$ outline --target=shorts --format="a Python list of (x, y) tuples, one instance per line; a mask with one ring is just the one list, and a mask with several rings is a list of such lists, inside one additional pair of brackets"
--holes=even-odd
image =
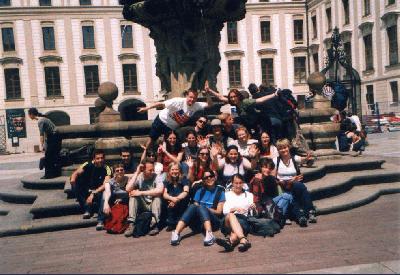
[[(241, 214), (235, 214), (235, 215), (238, 220), (238, 221), (240, 224), (244, 234), (246, 236), (249, 234), (251, 227), (248, 221), (248, 217)], [(221, 232), (225, 235), (229, 235), (232, 231), (232, 229), (227, 227), (226, 227), (225, 223), (226, 215), (222, 223)]]
[(157, 116), (154, 120), (151, 127), (150, 133), (149, 135), (152, 140), (154, 140), (158, 139), (161, 135), (165, 135), (172, 130), (161, 121), (158, 115)]

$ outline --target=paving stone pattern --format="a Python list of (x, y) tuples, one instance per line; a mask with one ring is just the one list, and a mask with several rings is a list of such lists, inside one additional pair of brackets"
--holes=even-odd
[(318, 223), (303, 229), (294, 224), (286, 227), (281, 233), (272, 238), (250, 236), (253, 246), (247, 253), (242, 254), (237, 251), (225, 253), (217, 245), (203, 248), (201, 235), (192, 236), (183, 240), (180, 246), (172, 248), (169, 244), (170, 233), (163, 231), (155, 237), (149, 236), (137, 239), (127, 238), (121, 235), (109, 235), (104, 232), (98, 232), (93, 228), (78, 229), (14, 237), (0, 238), (0, 273), (167, 273), (283, 273), (296, 272), (348, 265), (367, 264), (378, 262), (400, 260), (399, 218), (400, 214), (399, 194), (385, 195), (369, 205), (348, 211), (319, 217)]

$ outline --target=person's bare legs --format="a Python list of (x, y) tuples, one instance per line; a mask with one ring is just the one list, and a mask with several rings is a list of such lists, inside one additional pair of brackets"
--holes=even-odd
[(225, 225), (229, 228), (231, 228), (232, 231), (230, 235), (230, 240), (232, 244), (234, 244), (238, 242), (240, 239), (240, 241), (245, 237), (243, 231), (243, 230), (235, 214), (231, 213), (229, 213), (226, 217), (225, 221)]

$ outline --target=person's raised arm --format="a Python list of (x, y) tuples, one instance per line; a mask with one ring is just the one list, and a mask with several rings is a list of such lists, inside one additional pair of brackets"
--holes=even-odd
[[(216, 97), (221, 101), (225, 103), (228, 103), (229, 102), (227, 97), (226, 97), (221, 94), (214, 91), (210, 88), (209, 87), (205, 87), (205, 90), (207, 94), (210, 94)], [(211, 96), (210, 99), (211, 101)]]
[(104, 204), (103, 211), (106, 215), (110, 214), (111, 210), (109, 203), (109, 200), (111, 196), (111, 189), (110, 184), (111, 183), (107, 182), (105, 184), (105, 190), (103, 194)]
[(139, 174), (144, 166), (143, 164), (139, 164), (134, 174), (133, 175), (129, 180), (125, 188), (127, 192), (128, 192), (132, 191), (136, 184), (137, 178)]
[(268, 95), (258, 98), (255, 100), (257, 105), (258, 104), (259, 104), (271, 99), (277, 96), (278, 95), (276, 91), (275, 93)]
[(162, 102), (155, 102), (155, 103), (148, 105), (150, 106), (143, 107), (139, 107), (137, 110), (138, 113), (143, 113), (149, 110), (149, 109), (156, 108), (165, 108), (165, 104)]

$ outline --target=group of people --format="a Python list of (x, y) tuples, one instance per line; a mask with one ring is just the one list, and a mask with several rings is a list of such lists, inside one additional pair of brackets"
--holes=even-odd
[[(111, 168), (106, 165), (104, 152), (99, 150), (94, 151), (92, 160), (81, 165), (71, 176), (70, 182), (84, 213), (83, 218), (88, 219), (98, 210), (98, 218), (97, 230), (103, 230), (105, 220), (114, 205), (120, 203), (128, 205), (129, 213), (127, 219), (129, 225), (124, 234), (128, 237), (133, 235), (140, 213), (147, 211), (152, 213), (149, 235), (156, 235), (164, 227), (171, 232), (170, 244), (175, 246), (180, 244), (182, 231), (187, 227), (204, 234), (203, 245), (209, 246), (215, 243), (222, 246), (226, 251), (231, 251), (237, 246), (239, 251), (244, 252), (250, 248), (251, 244), (247, 236), (251, 230), (250, 216), (259, 217), (272, 205), (276, 206), (281, 214), (280, 227), (293, 220), (302, 227), (316, 222), (316, 215), (310, 194), (303, 182), (300, 166), (304, 164), (311, 165), (314, 158), (309, 154), (298, 156), (292, 149), (292, 142), (283, 129), (287, 123), (271, 111), (270, 116), (266, 111), (275, 108), (273, 103), (279, 95), (277, 91), (255, 86), (249, 87), (251, 98), (235, 89), (231, 90), (226, 97), (210, 89), (206, 83), (205, 91), (208, 102), (197, 102), (198, 92), (189, 88), (184, 98), (173, 98), (162, 102), (139, 108), (138, 112), (145, 112), (152, 108), (163, 108), (153, 122), (148, 140), (142, 145), (143, 151), (141, 159), (135, 164), (128, 147), (121, 150), (121, 160)], [(205, 110), (213, 105), (210, 94), (235, 108), (235, 112), (221, 113), (209, 121)], [(215, 238), (214, 232), (220, 229), (226, 238)]]
[(362, 127), (359, 117), (351, 112), (341, 111), (333, 118), (333, 122), (340, 123), (340, 130), (337, 136), (337, 149), (341, 152), (345, 152), (352, 151), (357, 152), (360, 154), (365, 151), (366, 141), (366, 136), (367, 138), (366, 132)]

